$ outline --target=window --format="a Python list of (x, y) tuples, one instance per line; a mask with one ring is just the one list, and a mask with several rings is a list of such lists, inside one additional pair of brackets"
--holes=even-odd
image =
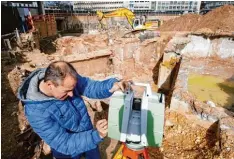
[(33, 2), (32, 6), (33, 4), (33, 7), (38, 7), (37, 2)]

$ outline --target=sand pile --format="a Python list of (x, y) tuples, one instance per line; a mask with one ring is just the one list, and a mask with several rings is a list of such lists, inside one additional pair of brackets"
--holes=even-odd
[(202, 16), (195, 14), (185, 14), (180, 17), (173, 19), (167, 21), (163, 23), (164, 24), (160, 27), (160, 31), (191, 31), (194, 26), (199, 22)]
[(233, 32), (234, 30), (234, 6), (232, 5), (226, 5), (209, 12), (203, 16), (202, 17), (200, 21), (193, 27), (193, 31), (198, 31), (201, 29), (207, 28), (212, 31), (217, 33), (218, 32)]
[(195, 32), (214, 33), (218, 33), (225, 32), (232, 33), (234, 30), (234, 6), (232, 5), (227, 5), (220, 7), (211, 11), (203, 16), (195, 14), (189, 14), (183, 15), (180, 17), (167, 21), (160, 27), (160, 31), (191, 31)]

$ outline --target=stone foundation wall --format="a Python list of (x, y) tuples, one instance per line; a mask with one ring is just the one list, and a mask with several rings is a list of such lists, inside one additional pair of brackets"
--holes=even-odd
[(190, 38), (190, 41), (181, 52), (182, 55), (193, 57), (212, 57), (217, 56), (221, 58), (227, 58), (234, 57), (234, 38), (225, 37), (219, 38), (210, 39), (212, 38), (206, 38), (202, 36), (191, 35), (187, 37)]

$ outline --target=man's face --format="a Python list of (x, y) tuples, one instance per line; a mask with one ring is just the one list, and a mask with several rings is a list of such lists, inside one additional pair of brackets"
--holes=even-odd
[(77, 82), (73, 77), (69, 76), (65, 77), (65, 78), (62, 85), (56, 86), (55, 87), (52, 83), (51, 89), (52, 95), (57, 99), (61, 100), (65, 100), (68, 96), (72, 97), (73, 95), (73, 91), (76, 85), (76, 81)]

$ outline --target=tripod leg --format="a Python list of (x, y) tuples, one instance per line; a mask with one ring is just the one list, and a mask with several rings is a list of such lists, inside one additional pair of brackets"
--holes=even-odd
[(124, 146), (123, 144), (122, 144), (115, 155), (113, 159), (125, 159), (125, 158), (122, 153)]
[(143, 152), (144, 159), (149, 159), (149, 155), (147, 149), (145, 148)]

